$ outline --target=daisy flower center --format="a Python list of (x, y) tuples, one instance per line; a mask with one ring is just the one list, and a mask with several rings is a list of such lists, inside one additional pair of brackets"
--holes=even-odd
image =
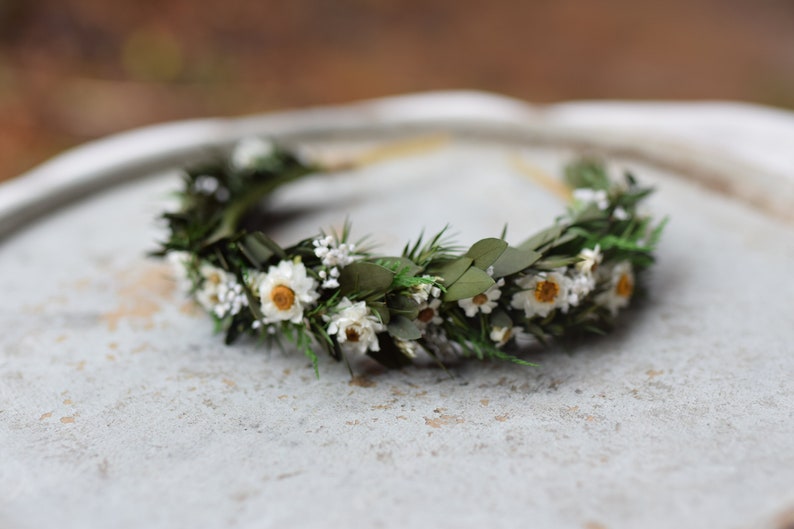
[(435, 316), (435, 309), (428, 307), (419, 312), (417, 319), (424, 323), (429, 323)]
[(620, 296), (625, 298), (629, 298), (633, 293), (634, 287), (632, 280), (627, 274), (622, 274), (617, 284), (616, 289), (616, 293)]
[(278, 310), (283, 311), (289, 310), (294, 305), (295, 297), (294, 291), (285, 285), (277, 285), (272, 290), (270, 294), (270, 299), (277, 308)]
[(548, 281), (544, 280), (537, 283), (534, 292), (534, 297), (538, 302), (549, 303), (553, 302), (558, 296), (560, 289), (559, 285), (553, 281)]
[(481, 294), (478, 294), (472, 298), (472, 302), (476, 305), (482, 305), (488, 302), (489, 300), (488, 296), (483, 293), (479, 293)]
[(347, 341), (352, 342), (354, 343), (359, 341), (361, 337), (357, 330), (351, 327), (349, 327), (345, 330), (345, 334)]

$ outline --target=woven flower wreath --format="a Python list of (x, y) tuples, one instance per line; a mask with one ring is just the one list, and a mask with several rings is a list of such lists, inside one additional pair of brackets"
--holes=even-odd
[(565, 176), (573, 200), (568, 209), (554, 223), (517, 246), (509, 246), (503, 237), (481, 239), (464, 252), (448, 243), (444, 230), (432, 237), (420, 236), (397, 256), (379, 255), (349, 240), (349, 223), (341, 233), (320, 233), (284, 248), (263, 232), (251, 227), (251, 217), (262, 210), (262, 199), (284, 184), (325, 169), (264, 140), (247, 140), (238, 145), (231, 157), (186, 170), (179, 211), (163, 214), (170, 234), (155, 255), (167, 257), (176, 267), (179, 278), (199, 304), (211, 315), (228, 345), (244, 334), (294, 345), (310, 359), (317, 373), (318, 352), (323, 350), (336, 360), (348, 359), (348, 355), (367, 355), (387, 367), (407, 366), (422, 351), (440, 361), (451, 356), (504, 359), (531, 366), (514, 354), (519, 336), (547, 343), (549, 339), (585, 333), (603, 334), (613, 327), (616, 315), (636, 294), (641, 273), (653, 263), (653, 252), (664, 226), (637, 212), (637, 206), (652, 190), (640, 186), (629, 172), (621, 182), (612, 182), (601, 162), (582, 159), (567, 166)]

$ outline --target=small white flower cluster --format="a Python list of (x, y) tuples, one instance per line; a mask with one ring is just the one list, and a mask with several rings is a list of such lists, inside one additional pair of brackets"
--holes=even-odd
[[(599, 210), (604, 211), (609, 207), (610, 203), (608, 192), (605, 190), (597, 190), (590, 188), (578, 188), (573, 190), (573, 197), (576, 203), (583, 205), (595, 204)], [(628, 212), (621, 206), (616, 206), (612, 212), (612, 216), (617, 220), (627, 220), (630, 216)]]
[(216, 177), (208, 175), (199, 175), (194, 182), (194, 190), (199, 194), (210, 196), (214, 196), (220, 202), (226, 202), (230, 197), (230, 193), (228, 189), (220, 185), (220, 183)]
[(339, 288), (338, 278), (340, 274), (340, 270), (354, 261), (355, 244), (349, 243), (341, 243), (332, 236), (328, 235), (311, 241), (315, 248), (314, 253), (322, 262), (326, 269), (319, 271), (320, 278), (323, 279), (322, 288), (327, 289)]
[(199, 268), (199, 274), (203, 280), (200, 287), (196, 293), (196, 299), (205, 309), (211, 312), (218, 318), (223, 318), (229, 315), (236, 315), (249, 304), (243, 289), (234, 276), (219, 268), (204, 262)]
[(607, 191), (602, 189), (598, 190), (590, 188), (578, 188), (573, 190), (573, 197), (575, 201), (584, 204), (596, 204), (599, 210), (606, 210), (609, 206), (609, 197)]
[(233, 167), (238, 170), (245, 171), (250, 171), (259, 168), (273, 153), (275, 149), (274, 145), (270, 142), (259, 138), (254, 137), (244, 139), (237, 143), (232, 153), (230, 161)]

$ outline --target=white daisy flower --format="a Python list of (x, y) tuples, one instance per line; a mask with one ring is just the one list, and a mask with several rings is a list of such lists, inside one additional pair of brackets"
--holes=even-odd
[(604, 190), (597, 190), (590, 188), (578, 188), (573, 190), (573, 196), (574, 200), (580, 203), (585, 204), (593, 203), (597, 205), (598, 209), (603, 210), (607, 209), (609, 206), (609, 200), (607, 192)]
[(237, 143), (231, 155), (231, 162), (234, 167), (239, 170), (248, 170), (255, 169), (265, 160), (272, 155), (275, 149), (273, 143), (259, 138), (253, 137), (244, 139)]
[(596, 303), (609, 309), (614, 316), (620, 308), (627, 306), (634, 291), (635, 281), (632, 264), (628, 261), (624, 261), (615, 265), (611, 270), (607, 272), (609, 278), (607, 290), (599, 294), (595, 299)]
[(458, 305), (463, 308), (467, 317), (473, 317), (479, 312), (486, 314), (490, 314), (494, 308), (498, 305), (497, 301), (501, 296), (501, 292), (500, 287), (504, 286), (504, 279), (500, 279), (495, 284), (490, 287), (484, 292), (470, 298), (458, 300)]
[(490, 336), (491, 340), (499, 347), (504, 345), (514, 337), (514, 332), (520, 328), (513, 327), (503, 327), (495, 326), (491, 329)]
[(441, 299), (432, 299), (430, 301), (420, 304), (418, 308), (418, 316), (414, 322), (418, 325), (420, 329), (424, 329), (429, 325), (440, 325), (443, 321), (438, 312), (441, 303)]
[(598, 266), (602, 262), (603, 256), (600, 250), (600, 245), (597, 244), (593, 249), (583, 248), (578, 255), (580, 261), (576, 263), (575, 267), (577, 271), (586, 274), (590, 274), (596, 271)]
[(328, 330), (329, 335), (336, 335), (337, 342), (343, 347), (363, 355), (369, 350), (380, 351), (377, 333), (386, 329), (377, 316), (373, 314), (363, 301), (354, 303), (345, 296), (337, 306), (338, 312), (330, 316)]
[(276, 266), (270, 266), (267, 273), (258, 280), (258, 291), (261, 303), (261, 309), (264, 316), (263, 323), (272, 323), (284, 321), (289, 321), (296, 324), (302, 322), (304, 309), (314, 303), (318, 298), (317, 283), (314, 279), (307, 275), (305, 266), (301, 263), (287, 260), (283, 260)]
[(242, 287), (233, 275), (208, 263), (202, 263), (199, 269), (199, 273), (203, 280), (201, 286), (196, 293), (196, 298), (200, 305), (220, 318), (239, 313), (248, 303)]
[(513, 295), (511, 302), (511, 306), (518, 309), (523, 309), (527, 318), (538, 316), (545, 317), (554, 309), (559, 309), (566, 313), (569, 306), (570, 279), (557, 271), (553, 272), (544, 272), (534, 275), (522, 277), (516, 280), (516, 284), (524, 290)]

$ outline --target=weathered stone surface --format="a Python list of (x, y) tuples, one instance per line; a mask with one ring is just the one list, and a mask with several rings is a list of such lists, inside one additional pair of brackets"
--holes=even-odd
[[(23, 216), (13, 203), (46, 204), (78, 177), (90, 188), (119, 166), (133, 180), (56, 211), (10, 235), (0, 248), (0, 327), (0, 526), (13, 528), (70, 527), (516, 527), (775, 527), (794, 504), (794, 308), (794, 229), (778, 200), (792, 189), (791, 163), (774, 143), (765, 148), (763, 130), (794, 139), (794, 119), (786, 114), (744, 107), (583, 104), (536, 109), (485, 95), (452, 94), (399, 99), (357, 107), (179, 126), (187, 135), (169, 146), (164, 132), (152, 129), (91, 147), (101, 160), (74, 153), (0, 189), (0, 218), (10, 222)], [(584, 143), (611, 154), (615, 167), (629, 167), (659, 189), (649, 205), (654, 214), (672, 217), (651, 280), (651, 298), (624, 317), (617, 333), (568, 350), (529, 351), (541, 368), (471, 361), (452, 366), (449, 375), (431, 366), (386, 373), (363, 361), (353, 381), (343, 365), (323, 360), (318, 381), (302, 357), (243, 344), (227, 348), (211, 331), (211, 323), (176, 291), (164, 265), (145, 257), (161, 232), (153, 220), (178, 182), (171, 162), (195, 146), (227, 142), (251, 131), (287, 134), (329, 156), (365, 149), (360, 129), (367, 126), (370, 144), (391, 141), (395, 125), (450, 133), (450, 142), (348, 173), (312, 178), (280, 193), (279, 205), (308, 208), (302, 218), (274, 233), (287, 241), (342, 222), (349, 213), (358, 234), (372, 232), (385, 248), (397, 249), (424, 227), (431, 231), (451, 222), (461, 244), (498, 233), (506, 221), (513, 241), (548, 223), (563, 205), (518, 170), (517, 158), (551, 175)], [(744, 185), (755, 188), (752, 197), (735, 196), (736, 167), (751, 168)], [(716, 138), (708, 123), (722, 124)]]

